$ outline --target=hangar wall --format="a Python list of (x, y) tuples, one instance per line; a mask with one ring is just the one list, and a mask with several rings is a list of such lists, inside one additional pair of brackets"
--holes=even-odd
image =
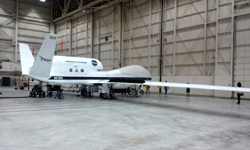
[[(16, 0), (1, 0), (0, 3), (0, 61), (20, 62), (18, 46), (16, 52), (16, 40), (17, 38), (17, 43), (21, 42), (29, 44), (30, 48), (34, 50), (35, 56), (39, 50), (46, 33), (50, 33), (50, 24), (52, 19), (51, 16), (51, 6), (49, 2), (41, 2), (38, 0), (18, 0), (18, 3), (16, 3)], [(17, 35), (16, 33), (17, 30)]]
[[(250, 8), (249, 1), (243, 0), (164, 0), (163, 43), (163, 81), (185, 82), (216, 85), (235, 86), (238, 81), (241, 81), (245, 87), (250, 87), (250, 70), (249, 66), (250, 38)], [(148, 69), (152, 75), (154, 80), (159, 80), (159, 60), (160, 15), (160, 0), (132, 0), (121, 3), (117, 3), (92, 13), (83, 13), (72, 19), (66, 19), (56, 23), (56, 33), (59, 37), (57, 49), (57, 54), (62, 55), (88, 57), (93, 57), (99, 59), (103, 64), (105, 70), (115, 69), (121, 66), (136, 64), (140, 65)], [(196, 90), (192, 90), (192, 94), (222, 97), (231, 97), (232, 93), (228, 92)], [(170, 93), (184, 93), (185, 89), (179, 89), (171, 88)], [(61, 51), (61, 44), (63, 41), (63, 51)], [(250, 93), (244, 97), (250, 98)], [(159, 89), (152, 88), (153, 92)]]

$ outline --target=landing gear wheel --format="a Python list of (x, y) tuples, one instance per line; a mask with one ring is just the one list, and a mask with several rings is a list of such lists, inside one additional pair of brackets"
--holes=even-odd
[(83, 90), (82, 92), (81, 90), (81, 96), (87, 97), (88, 93), (87, 95), (87, 91)]
[(141, 94), (144, 94), (144, 91), (142, 89)]
[(108, 97), (107, 93), (102, 93), (104, 99), (108, 99)]
[(113, 94), (110, 94), (109, 98), (110, 96), (110, 99), (116, 99), (116, 98), (115, 94), (111, 93)]

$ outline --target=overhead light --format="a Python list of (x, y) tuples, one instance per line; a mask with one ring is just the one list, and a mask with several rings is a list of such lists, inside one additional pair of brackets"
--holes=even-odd
[(41, 2), (45, 2), (47, 0), (40, 0)]

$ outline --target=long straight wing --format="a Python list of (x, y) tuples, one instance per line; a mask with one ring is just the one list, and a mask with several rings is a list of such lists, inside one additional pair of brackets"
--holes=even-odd
[(213, 90), (219, 90), (226, 91), (243, 92), (250, 92), (250, 88), (244, 88), (234, 87), (218, 86), (210, 85), (194, 84), (187, 84), (179, 83), (163, 82), (153, 82), (147, 81), (142, 85), (158, 86), (166, 86), (171, 87), (188, 88), (200, 89)]

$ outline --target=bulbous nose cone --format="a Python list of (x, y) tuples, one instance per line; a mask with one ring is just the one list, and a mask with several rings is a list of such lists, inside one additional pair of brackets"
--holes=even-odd
[(121, 71), (121, 75), (131, 76), (131, 77), (146, 78), (150, 78), (151, 80), (151, 75), (148, 70), (147, 71), (144, 67), (136, 65), (133, 65), (129, 66), (118, 69), (119, 70)]

